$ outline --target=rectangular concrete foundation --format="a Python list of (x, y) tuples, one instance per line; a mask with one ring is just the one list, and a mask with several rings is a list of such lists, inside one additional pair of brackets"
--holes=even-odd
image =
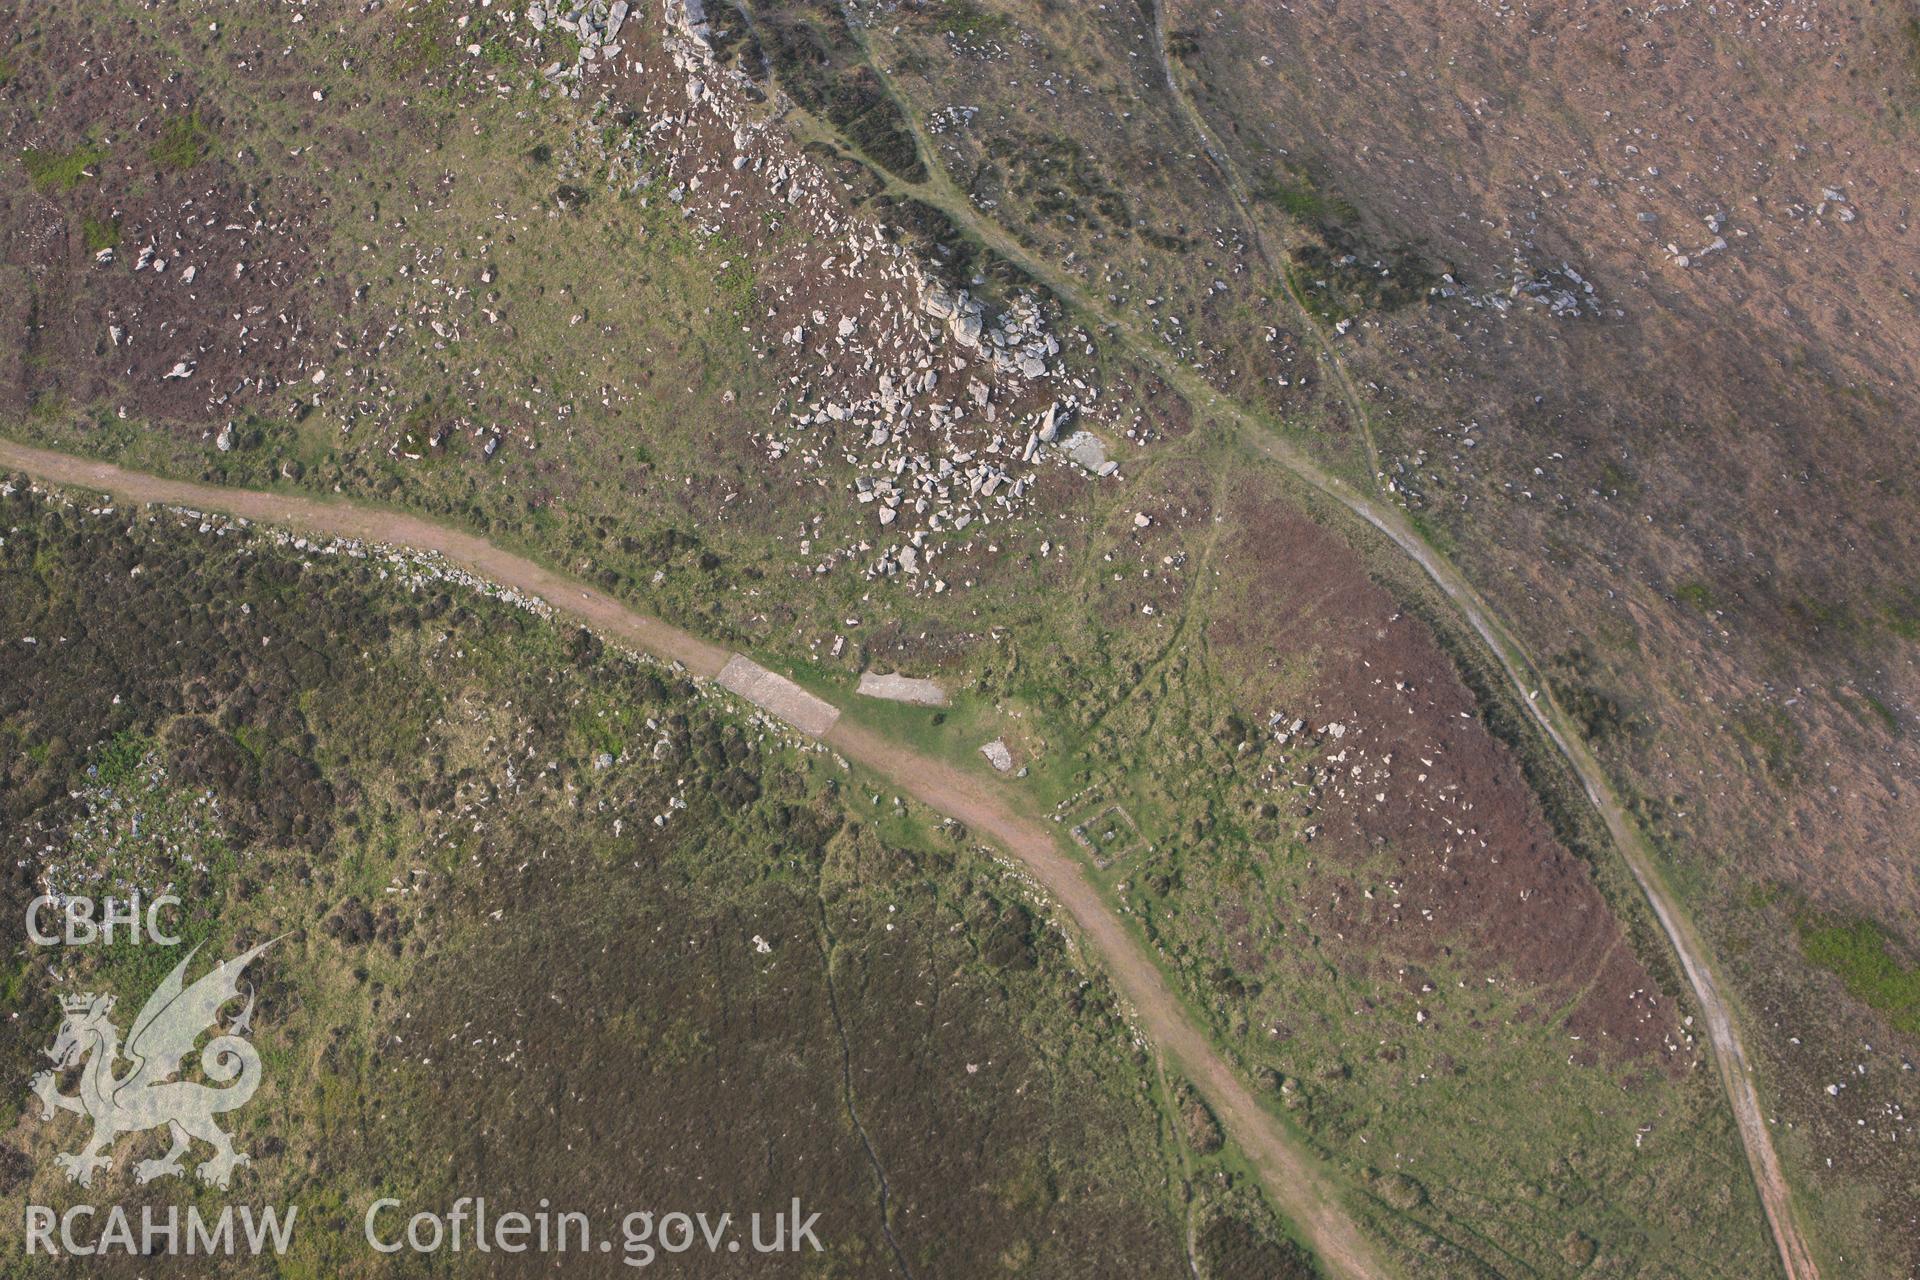
[(769, 670), (741, 655), (734, 655), (718, 675), (720, 685), (810, 736), (823, 737), (833, 726), (840, 714), (837, 708), (806, 691), (792, 681)]

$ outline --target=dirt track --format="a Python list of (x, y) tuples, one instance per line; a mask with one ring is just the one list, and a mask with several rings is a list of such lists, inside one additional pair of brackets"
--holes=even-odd
[[(1700, 1004), (1725, 1087), (1788, 1280), (1818, 1280), (1819, 1271), (1793, 1217), (1789, 1188), (1760, 1108), (1750, 1066), (1739, 1033), (1705, 958), (1705, 948), (1667, 890), (1637, 829), (1630, 822), (1584, 742), (1564, 728), (1560, 713), (1513, 638), (1497, 622), (1464, 577), (1417, 535), (1395, 509), (1385, 512), (1243, 417), (1241, 427), (1264, 452), (1339, 501), (1386, 536), (1410, 556), (1447, 595), (1494, 652), (1536, 721), (1575, 770), (1668, 936)], [(1261, 257), (1278, 277), (1257, 220), (1251, 216), (1241, 175), (1219, 147), (1202, 114), (1179, 81), (1167, 48), (1166, 0), (1152, 0), (1156, 54), (1170, 92), (1227, 187)], [(1364, 405), (1344, 367), (1317, 324), (1298, 307), (1308, 331), (1312, 332), (1364, 439), (1372, 475), (1379, 477), (1380, 463)]]
[[(1423, 569), (1494, 652), (1528, 710), (1573, 768), (1663, 927), (1700, 1004), (1713, 1050), (1787, 1280), (1819, 1280), (1820, 1272), (1793, 1215), (1790, 1189), (1772, 1141), (1737, 1025), (1707, 961), (1705, 947), (1657, 869), (1651, 853), (1615, 795), (1596, 759), (1573, 731), (1528, 657), (1461, 572), (1435, 551), (1395, 507), (1380, 505), (1330, 472), (1166, 352), (1156, 337), (1133, 317), (1104, 304), (1074, 278), (1052, 267), (979, 212), (938, 172), (924, 184), (910, 188), (887, 176), (881, 179), (887, 189), (929, 202), (1054, 292), (1064, 302), (1119, 337), (1144, 364), (1168, 382), (1196, 411), (1206, 410), (1236, 429), (1246, 442), (1380, 531)], [(1162, 38), (1157, 56), (1209, 156), (1219, 159), (1210, 134), (1172, 77)], [(1352, 397), (1352, 387), (1337, 359), (1329, 361), (1335, 379)], [(937, 151), (915, 121), (916, 140), (929, 155)], [(1365, 427), (1364, 406), (1355, 405), (1356, 419)], [(853, 146), (829, 127), (826, 132)]]
[[(1341, 1208), (1319, 1163), (1266, 1111), (1181, 1005), (1153, 962), (1047, 828), (1017, 815), (980, 780), (841, 719), (820, 735), (828, 745), (938, 811), (953, 817), (1018, 859), (1069, 914), (1150, 1037), (1190, 1077), (1257, 1170), (1276, 1203), (1299, 1226), (1332, 1274), (1363, 1279), (1392, 1275)], [(469, 534), (406, 514), (290, 495), (175, 481), (0, 439), (0, 468), (21, 471), (47, 483), (104, 492), (125, 500), (221, 512), (332, 537), (343, 537), (439, 554), (501, 586), (530, 595), (610, 638), (682, 664), (695, 676), (716, 681), (735, 656), (575, 581)]]
[(1723, 1081), (1788, 1280), (1819, 1280), (1820, 1272), (1793, 1218), (1789, 1188), (1764, 1118), (1743, 1043), (1705, 956), (1705, 947), (1673, 899), (1637, 829), (1632, 824), (1584, 742), (1561, 727), (1560, 714), (1545, 686), (1516, 655), (1521, 652), (1455, 569), (1430, 549), (1394, 512), (1384, 514), (1374, 504), (1332, 481), (1334, 495), (1413, 557), (1459, 609), (1493, 651), (1538, 724), (1570, 763), (1666, 932), (1698, 1000)]
[[(1745, 1051), (1729, 1011), (1703, 958), (1704, 948), (1661, 884), (1647, 852), (1586, 747), (1562, 728), (1555, 708), (1541, 706), (1533, 691), (1545, 696), (1545, 686), (1515, 661), (1517, 643), (1492, 621), (1475, 591), (1392, 511), (1386, 513), (1253, 425), (1242, 423), (1259, 448), (1337, 499), (1402, 548), (1451, 599), (1495, 653), (1536, 720), (1579, 775), (1591, 803), (1601, 815), (1670, 940), (1701, 1005), (1722, 1077), (1788, 1280), (1818, 1280), (1819, 1272), (1793, 1219), (1786, 1180), (1765, 1125)], [(1154, 5), (1160, 59), (1168, 84), (1234, 197), (1255, 244), (1272, 269), (1258, 226), (1248, 213), (1239, 175), (1217, 149), (1211, 134), (1179, 84), (1166, 53), (1163, 2)], [(1314, 334), (1365, 441), (1372, 472), (1378, 476), (1380, 465), (1362, 402), (1319, 327), (1308, 318), (1307, 327)]]

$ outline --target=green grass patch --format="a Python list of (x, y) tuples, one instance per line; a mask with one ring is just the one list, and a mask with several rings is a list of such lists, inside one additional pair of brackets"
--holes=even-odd
[(1697, 581), (1688, 581), (1680, 584), (1675, 590), (1675, 596), (1679, 601), (1704, 613), (1710, 613), (1714, 608), (1714, 596), (1707, 584)]
[(82, 231), (87, 251), (92, 255), (117, 245), (120, 233), (120, 223), (118, 219), (104, 219), (88, 217), (83, 220)]
[(61, 151), (44, 148), (28, 148), (22, 152), (22, 163), (33, 186), (43, 193), (64, 192), (73, 189), (84, 178), (90, 176), (88, 170), (106, 158), (107, 148), (93, 144), (86, 144), (69, 151)]
[(137, 776), (143, 760), (154, 744), (147, 736), (129, 731), (123, 731), (112, 738), (96, 755), (93, 763), (96, 781), (105, 786), (121, 786), (132, 782)]
[(214, 137), (202, 120), (198, 111), (194, 110), (183, 116), (176, 116), (163, 126), (160, 136), (148, 149), (148, 157), (160, 170), (185, 171), (195, 167), (211, 154)]
[(1308, 177), (1288, 172), (1269, 174), (1256, 185), (1253, 193), (1257, 199), (1275, 205), (1296, 221), (1316, 227), (1355, 221), (1358, 211), (1347, 201), (1325, 195)]
[(1887, 1017), (1896, 1030), (1912, 1035), (1920, 1034), (1920, 965), (1905, 964), (1895, 951), (1896, 940), (1889, 932), (1871, 920), (1861, 919), (1848, 922), (1801, 921), (1798, 927), (1801, 948), (1808, 959), (1838, 976), (1851, 994)]
[(991, 36), (1009, 29), (1012, 23), (1005, 15), (986, 11), (972, 0), (948, 0), (935, 19), (937, 29), (946, 34), (961, 37)]

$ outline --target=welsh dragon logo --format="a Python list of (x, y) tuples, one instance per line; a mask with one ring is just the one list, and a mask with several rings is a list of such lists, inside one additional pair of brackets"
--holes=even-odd
[(91, 1117), (95, 1129), (82, 1151), (55, 1158), (74, 1183), (89, 1185), (96, 1170), (112, 1167), (111, 1148), (120, 1134), (169, 1126), (172, 1144), (163, 1157), (138, 1161), (134, 1170), (139, 1183), (182, 1174), (181, 1160), (195, 1138), (213, 1146), (214, 1155), (196, 1169), (202, 1181), (225, 1189), (235, 1168), (250, 1161), (235, 1149), (213, 1117), (242, 1107), (255, 1093), (261, 1078), (260, 1058), (247, 1039), (254, 1003), (251, 987), (242, 1013), (202, 1049), (199, 1063), (206, 1077), (222, 1087), (172, 1079), (203, 1033), (216, 1029), (221, 1008), (240, 995), (239, 977), (247, 967), (272, 941), (222, 962), (188, 987), (183, 978), (197, 947), (154, 989), (133, 1022), (124, 1046), (127, 1071), (117, 1074), (123, 1052), (120, 1030), (110, 1017), (115, 1003), (111, 995), (78, 995), (63, 998), (64, 1019), (49, 1056), (61, 1070), (85, 1062), (77, 1096), (59, 1094), (53, 1071), (36, 1074), (31, 1087), (43, 1104), (42, 1120), (53, 1119), (57, 1108)]

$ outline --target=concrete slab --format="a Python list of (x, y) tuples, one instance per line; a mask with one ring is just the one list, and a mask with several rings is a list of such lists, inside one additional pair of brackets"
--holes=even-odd
[(867, 672), (862, 674), (857, 689), (861, 695), (922, 706), (943, 707), (950, 705), (946, 690), (933, 680), (894, 674), (881, 675)]
[(840, 716), (837, 708), (803, 689), (792, 681), (771, 671), (743, 656), (737, 654), (731, 657), (717, 678), (720, 685), (810, 736), (825, 737)]

